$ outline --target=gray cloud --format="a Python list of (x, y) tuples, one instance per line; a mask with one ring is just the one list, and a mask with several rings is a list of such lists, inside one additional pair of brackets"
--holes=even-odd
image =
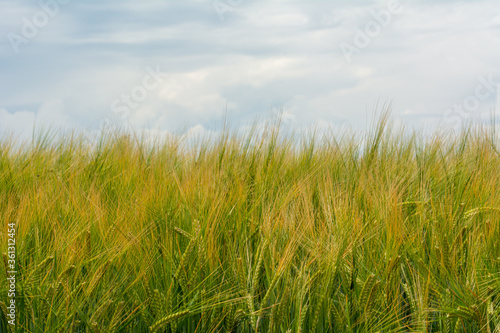
[[(491, 76), (500, 82), (499, 52), (500, 3), (493, 1), (443, 1), (400, 1), (402, 13), (391, 16), (390, 21), (347, 61), (339, 45), (346, 43), (355, 46), (355, 37), (371, 23), (377, 22), (374, 15), (388, 9), (388, 1), (313, 1), (309, 2), (291, 1), (268, 2), (242, 0), (240, 4), (224, 12), (222, 20), (211, 1), (153, 1), (145, 3), (129, 1), (72, 1), (59, 7), (59, 11), (25, 44), (20, 44), (18, 53), (14, 52), (8, 37), (11, 32), (22, 36), (23, 17), (29, 20), (42, 9), (38, 2), (21, 3), (11, 0), (0, 16), (0, 130), (28, 131), (35, 119), (45, 119), (61, 126), (73, 126), (80, 129), (98, 127), (104, 117), (116, 117), (111, 106), (114, 101), (142, 84), (147, 68), (159, 67), (165, 76), (159, 87), (148, 92), (147, 97), (127, 112), (127, 120), (140, 128), (173, 131), (182, 126), (212, 128), (227, 110), (236, 121), (246, 122), (282, 107), (290, 116), (290, 122), (297, 126), (316, 122), (324, 124), (348, 124), (361, 127), (370, 119), (377, 101), (393, 100), (394, 118), (409, 122), (413, 126), (455, 125), (446, 111), (474, 94), (479, 78)], [(487, 115), (497, 103), (497, 93), (490, 93), (474, 110), (460, 115), (452, 114), (454, 120)], [(220, 0), (227, 5), (237, 3)]]

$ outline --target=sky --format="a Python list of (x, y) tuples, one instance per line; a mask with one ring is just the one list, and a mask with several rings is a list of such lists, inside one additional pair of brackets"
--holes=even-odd
[(337, 1), (319, 0), (297, 1), (229, 0), (148, 1), (2, 0), (0, 4), (0, 135), (10, 132), (25, 138), (32, 135), (34, 126), (68, 129), (94, 133), (104, 126), (130, 127), (157, 133), (208, 133), (219, 130), (226, 118), (236, 127), (245, 126), (259, 119), (281, 116), (284, 124), (291, 128), (334, 128), (348, 127), (366, 129), (376, 116), (390, 103), (393, 122), (412, 128), (458, 129), (471, 120), (488, 120), (500, 107), (500, 1), (432, 1), (428, 0), (370, 1)]

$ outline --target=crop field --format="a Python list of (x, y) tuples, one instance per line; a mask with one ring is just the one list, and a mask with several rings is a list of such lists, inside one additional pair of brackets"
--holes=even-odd
[(185, 145), (178, 139), (149, 140), (142, 135), (125, 132), (106, 132), (92, 147), (77, 132), (52, 138), (48, 131), (24, 146), (14, 139), (4, 138), (0, 141), (0, 248), (3, 258), (0, 268), (0, 332), (419, 332), (500, 332), (500, 142), (492, 126), (471, 125), (458, 135), (423, 135), (394, 128), (385, 114), (366, 135), (334, 133), (324, 136), (286, 134), (276, 121), (239, 136), (227, 129), (218, 137), (208, 137)]

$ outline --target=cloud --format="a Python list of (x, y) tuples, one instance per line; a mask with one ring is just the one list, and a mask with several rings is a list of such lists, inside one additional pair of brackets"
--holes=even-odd
[(26, 111), (26, 110), (11, 112), (4, 108), (0, 109), (0, 132), (3, 134), (13, 134), (23, 138), (28, 138), (33, 132), (33, 130), (48, 129), (52, 129), (56, 130), (63, 129), (69, 129), (73, 127), (70, 121), (70, 117), (65, 112), (64, 103), (60, 100), (48, 100), (43, 102), (39, 109), (35, 112)]
[(39, 109), (36, 116), (36, 121), (38, 122), (45, 123), (51, 126), (68, 126), (70, 125), (68, 116), (65, 112), (64, 103), (60, 100), (48, 100), (43, 103)]
[(5, 109), (0, 109), (0, 136), (5, 135), (10, 135), (12, 134), (26, 138), (32, 133), (35, 116), (34, 112), (24, 111), (19, 111), (14, 113), (10, 113)]
[[(340, 126), (347, 123), (364, 129), (377, 105), (392, 99), (395, 116), (417, 125), (441, 121), (447, 109), (474, 93), (478, 77), (492, 75), (500, 81), (500, 65), (497, 60), (500, 51), (499, 18), (500, 3), (493, 1), (401, 1), (403, 9), (391, 22), (347, 63), (339, 47), (342, 42), (352, 43), (355, 34), (373, 19), (373, 13), (387, 9), (387, 2), (307, 1), (243, 1), (221, 19), (210, 1), (153, 1), (145, 3), (115, 0), (104, 3), (98, 1), (70, 2), (16, 55), (4, 35), (10, 31), (20, 31), (23, 17), (31, 17), (40, 7), (35, 3), (30, 5), (14, 2), (0, 14), (0, 29), (4, 37), (0, 42), (1, 81), (0, 86), (1, 128), (31, 133), (33, 121), (81, 129), (98, 128), (102, 118), (117, 117), (110, 106), (115, 99), (141, 84), (147, 67), (159, 66), (165, 74), (161, 85), (148, 93), (147, 98), (129, 111), (126, 121), (139, 129), (174, 132), (180, 128), (214, 128), (226, 111), (238, 122), (248, 122), (279, 107), (293, 116), (293, 124), (331, 123)], [(498, 97), (493, 95), (476, 109), (478, 114), (486, 113), (497, 104)]]

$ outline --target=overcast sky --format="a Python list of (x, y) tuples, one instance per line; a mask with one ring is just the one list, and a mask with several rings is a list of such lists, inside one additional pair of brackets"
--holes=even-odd
[(271, 116), (281, 109), (287, 126), (298, 127), (314, 124), (324, 127), (350, 126), (363, 129), (385, 102), (392, 102), (392, 118), (413, 127), (457, 127), (470, 118), (488, 118), (500, 101), (500, 1), (422, 1), (412, 0), (390, 1), (261, 1), (257, 0), (139, 1), (3, 0), (0, 5), (0, 134), (10, 131), (30, 136), (34, 123), (89, 131), (97, 129), (106, 121), (159, 131), (218, 130), (225, 113), (238, 126)]

